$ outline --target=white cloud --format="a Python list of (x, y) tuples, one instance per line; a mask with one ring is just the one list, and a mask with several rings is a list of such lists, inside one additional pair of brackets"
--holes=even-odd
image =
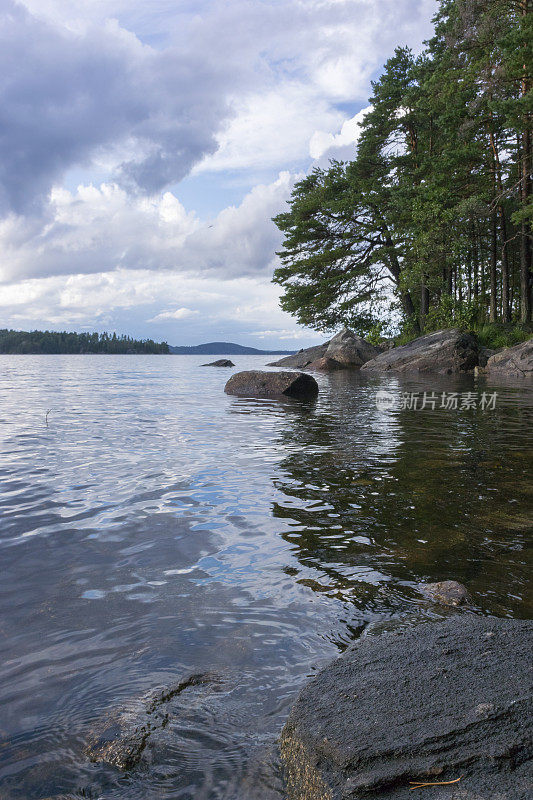
[[(243, 332), (260, 329), (258, 336), (297, 336), (299, 328), (277, 307), (278, 289), (269, 284), (281, 238), (270, 218), (283, 209), (296, 176), (318, 159), (350, 157), (361, 113), (346, 121), (345, 107), (360, 108), (369, 94), (369, 81), (397, 44), (409, 43), (417, 49), (428, 34), (436, 0), (252, 0), (150, 0), (3, 0), (0, 12), (0, 248), (0, 300), (6, 324), (119, 325), (128, 330), (147, 324), (165, 334), (182, 325), (200, 331), (202, 325), (228, 325), (228, 314), (240, 315)], [(179, 182), (192, 172), (223, 209), (207, 222), (179, 201)], [(223, 193), (230, 172), (232, 181), (246, 188), (246, 195), (230, 206)], [(185, 309), (198, 311), (191, 317), (168, 317)]]
[(336, 152), (350, 148), (353, 157), (355, 150), (355, 145), (359, 138), (361, 128), (361, 124), (366, 114), (371, 110), (372, 106), (367, 106), (351, 118), (344, 121), (339, 133), (333, 134), (323, 131), (316, 131), (311, 138), (309, 145), (309, 152), (312, 159), (317, 160), (326, 155), (331, 158), (336, 157)]
[(199, 312), (185, 307), (181, 307), (173, 311), (163, 311), (147, 321), (150, 322), (159, 322), (167, 320), (179, 320), (188, 319), (199, 314)]
[(246, 275), (270, 275), (281, 238), (270, 218), (283, 209), (295, 177), (284, 171), (273, 183), (255, 186), (244, 198), (241, 205), (224, 208), (211, 223), (201, 223), (194, 213), (189, 213), (170, 191), (155, 197), (131, 196), (117, 185), (81, 186), (73, 193), (63, 189), (53, 190), (48, 218), (43, 219), (12, 215), (0, 222), (0, 245), (3, 255), (0, 265), (0, 282), (7, 283), (22, 278), (98, 273), (116, 269), (174, 270), (180, 273), (215, 273), (224, 278)]

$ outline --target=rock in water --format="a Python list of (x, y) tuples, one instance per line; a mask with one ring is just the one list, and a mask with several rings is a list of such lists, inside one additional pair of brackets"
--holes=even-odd
[(202, 366), (225, 367), (232, 367), (236, 365), (230, 360), (228, 359), (219, 359), (219, 360), (201, 365)]
[(332, 338), (328, 345), (325, 355), (326, 358), (333, 359), (346, 367), (354, 368), (360, 367), (365, 363), (377, 357), (380, 351), (375, 347), (348, 329), (345, 329)]
[(532, 784), (532, 713), (533, 685), (531, 665), (533, 621), (464, 617), (421, 624), (407, 631), (365, 637), (324, 670), (304, 688), (291, 711), (281, 736), (281, 750), (290, 800), (345, 800), (371, 796), (375, 800), (413, 800), (412, 782), (440, 782), (460, 780), (457, 784), (434, 786), (419, 791), (432, 800), (527, 800)]
[(470, 602), (468, 592), (465, 586), (457, 581), (449, 580), (420, 585), (420, 591), (434, 602), (444, 605), (457, 606)]
[(457, 329), (439, 331), (420, 337), (405, 345), (387, 350), (363, 365), (360, 370), (371, 372), (383, 372), (387, 371), (402, 372), (414, 371), (419, 372), (448, 374), (464, 372), (474, 369), (478, 364), (479, 350), (476, 338), (469, 333), (465, 333)]
[(138, 764), (153, 733), (167, 724), (168, 718), (167, 703), (189, 689), (217, 683), (218, 678), (209, 674), (194, 674), (171, 686), (150, 692), (142, 698), (132, 699), (126, 704), (111, 711), (96, 722), (89, 735), (84, 751), (89, 760), (96, 763), (106, 763), (126, 772)]
[(491, 375), (525, 378), (533, 378), (533, 338), (527, 341), (513, 347), (505, 349), (491, 356), (488, 360), (486, 367), (487, 372)]
[(237, 373), (230, 378), (225, 387), (225, 393), (241, 397), (279, 399), (288, 398), (302, 400), (314, 399), (318, 393), (318, 385), (313, 377), (304, 373), (290, 372), (276, 372), (246, 371)]

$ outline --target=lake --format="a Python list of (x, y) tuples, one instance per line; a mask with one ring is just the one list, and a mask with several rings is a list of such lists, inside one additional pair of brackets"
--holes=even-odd
[[(487, 385), (484, 379), (431, 376), (424, 378), (366, 377), (351, 371), (319, 376), (320, 396), (314, 404), (244, 400), (226, 396), (222, 389), (233, 369), (200, 368), (207, 356), (0, 356), (0, 545), (1, 549), (0, 798), (4, 800), (56, 798), (240, 800), (284, 798), (275, 742), (297, 692), (310, 677), (357, 638), (459, 612), (430, 604), (416, 589), (421, 582), (452, 578), (468, 585), (476, 614), (531, 618), (533, 398), (532, 387)], [(213, 684), (189, 689), (167, 705), (166, 720), (149, 738), (139, 763), (129, 771), (90, 761), (84, 751), (89, 733), (106, 712), (136, 702), (154, 689), (170, 686), (194, 673), (213, 675)], [(231, 356), (239, 369), (263, 368), (268, 356)], [(415, 410), (405, 398), (426, 391), (439, 399)], [(459, 392), (458, 408), (441, 408), (441, 396)], [(378, 390), (394, 395), (389, 409), (375, 405)], [(495, 393), (494, 407), (482, 408), (481, 397)]]

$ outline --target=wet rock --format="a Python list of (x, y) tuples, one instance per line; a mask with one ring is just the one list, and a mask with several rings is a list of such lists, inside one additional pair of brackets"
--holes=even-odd
[(307, 368), (312, 371), (331, 372), (340, 370), (345, 369), (345, 365), (342, 364), (334, 359), (327, 357), (323, 357), (310, 363)]
[(201, 365), (202, 366), (225, 367), (234, 367), (235, 365), (231, 360), (227, 359), (219, 359), (219, 360)]
[(377, 357), (380, 351), (375, 347), (348, 329), (345, 329), (332, 338), (328, 345), (325, 355), (326, 358), (333, 359), (348, 368), (360, 367), (365, 363)]
[[(284, 764), (289, 800), (346, 800), (371, 796), (375, 800), (412, 800), (414, 782), (442, 782), (422, 790), (434, 800), (527, 800), (531, 785), (533, 680), (530, 661), (533, 642), (533, 622), (464, 616), (459, 626), (456, 619), (421, 624), (407, 631), (365, 637), (324, 670), (304, 688), (291, 711), (281, 737), (281, 753)], [(442, 783), (459, 779), (456, 785)]]
[(171, 686), (149, 692), (141, 698), (134, 699), (117, 709), (111, 711), (97, 722), (88, 737), (84, 752), (90, 761), (106, 763), (124, 771), (130, 770), (138, 764), (152, 734), (167, 725), (169, 718), (167, 704), (186, 690), (195, 687), (217, 683), (217, 677), (209, 674), (194, 674)]
[(469, 602), (470, 600), (468, 592), (465, 586), (457, 581), (448, 580), (427, 584), (423, 584), (419, 587), (423, 594), (436, 603), (451, 606), (458, 606)]
[(318, 360), (324, 357), (329, 343), (328, 341), (322, 345), (309, 348), (303, 349), (292, 355), (283, 358), (275, 362), (271, 362), (268, 366), (277, 366), (298, 369), (303, 369), (313, 362)]
[(456, 329), (441, 330), (418, 338), (408, 344), (385, 351), (363, 365), (360, 370), (367, 372), (384, 372), (388, 371), (401, 372), (418, 372), (448, 374), (466, 372), (473, 369), (478, 365), (479, 353), (478, 343), (474, 336)]
[(237, 373), (230, 378), (225, 387), (225, 393), (239, 397), (281, 399), (288, 398), (302, 400), (314, 399), (318, 393), (318, 385), (313, 377), (304, 373), (288, 372), (276, 372), (246, 371)]
[(533, 338), (511, 348), (506, 348), (496, 353), (489, 358), (486, 366), (486, 370), (490, 375), (517, 378), (533, 378)]

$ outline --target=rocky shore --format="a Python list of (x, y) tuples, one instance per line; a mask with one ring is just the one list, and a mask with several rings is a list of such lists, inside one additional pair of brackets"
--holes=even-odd
[(379, 348), (372, 345), (348, 329), (342, 331), (323, 345), (306, 349), (268, 365), (296, 369), (305, 369), (332, 373), (341, 369), (359, 369), (367, 373), (411, 373), (458, 374), (482, 370), (491, 376), (531, 378), (533, 374), (533, 339), (498, 352), (486, 350), (480, 346), (475, 335), (453, 328), (431, 333), (417, 338), (405, 345)]
[(377, 800), (406, 800), (415, 796), (416, 789), (435, 800), (528, 800), (533, 783), (532, 760), (533, 720), (532, 716), (533, 688), (531, 657), (533, 645), (533, 623), (529, 621), (484, 618), (463, 614), (447, 620), (420, 624), (407, 631), (364, 637), (337, 660), (320, 672), (302, 691), (292, 709), (280, 740), (289, 800), (347, 800), (371, 796)]

